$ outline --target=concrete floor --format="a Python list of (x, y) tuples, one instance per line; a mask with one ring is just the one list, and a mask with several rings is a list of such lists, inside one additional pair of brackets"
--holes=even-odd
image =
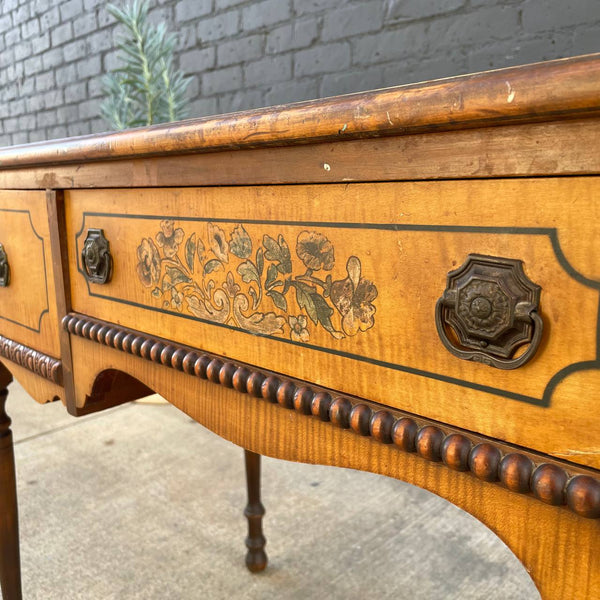
[(252, 576), (244, 566), (246, 522), (242, 515), (245, 493), (242, 451), (199, 426), (170, 405), (131, 404), (80, 419), (71, 418), (60, 404), (38, 406), (15, 382), (6, 407), (13, 420), (20, 510), (24, 600), (119, 599), (359, 599), (370, 598), (421, 599), (531, 599), (540, 597), (523, 567), (499, 539), (473, 518), (438, 497), (401, 482), (367, 473), (263, 459), (263, 501), (267, 510), (265, 525), (270, 563), (264, 573)]

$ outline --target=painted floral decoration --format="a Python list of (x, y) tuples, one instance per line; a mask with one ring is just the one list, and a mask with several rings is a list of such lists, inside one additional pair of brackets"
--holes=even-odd
[[(256, 334), (280, 336), (285, 335), (295, 343), (309, 343), (313, 327), (322, 327), (334, 340), (356, 335), (374, 326), (376, 286), (362, 276), (360, 258), (352, 256), (346, 261), (346, 277), (334, 281), (335, 256), (333, 243), (321, 232), (304, 230), (297, 235), (295, 248), (298, 259), (293, 258), (284, 235), (253, 237), (241, 223), (231, 227), (210, 222), (206, 224), (206, 237), (196, 230), (187, 237), (182, 227), (177, 227), (173, 218), (160, 221), (160, 231), (153, 237), (143, 237), (137, 249), (137, 274), (143, 286), (152, 289), (151, 295), (162, 303), (162, 308), (176, 312), (187, 312), (202, 320), (230, 325)], [(325, 278), (319, 277), (319, 272), (328, 272)]]
[(158, 250), (151, 238), (144, 238), (137, 250), (138, 262), (137, 270), (140, 280), (144, 286), (149, 287), (158, 283), (160, 277), (161, 265), (161, 261)]
[(349, 336), (355, 335), (360, 331), (365, 331), (374, 325), (375, 308), (372, 303), (377, 296), (377, 289), (373, 283), (361, 277), (361, 263), (357, 257), (353, 256), (348, 259), (346, 267), (348, 275), (346, 279), (334, 282), (331, 288), (331, 299), (342, 316), (342, 330)]
[(290, 336), (293, 341), (297, 341), (306, 342), (309, 340), (309, 333), (307, 329), (307, 317), (304, 315), (299, 315), (298, 317), (290, 316), (288, 319), (290, 330)]
[(163, 249), (165, 256), (169, 258), (175, 256), (181, 243), (184, 238), (184, 231), (180, 228), (174, 229), (174, 220), (167, 219), (161, 221), (160, 225), (162, 231), (158, 232), (156, 236), (156, 240), (159, 247)]
[(324, 235), (314, 232), (302, 231), (298, 237), (296, 249), (297, 254), (307, 268), (316, 271), (321, 269), (330, 271), (333, 267), (334, 263), (334, 249), (331, 243)]

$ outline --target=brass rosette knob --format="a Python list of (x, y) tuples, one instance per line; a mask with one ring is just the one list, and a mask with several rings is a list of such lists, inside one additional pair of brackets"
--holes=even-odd
[(84, 274), (90, 282), (101, 284), (107, 283), (111, 279), (113, 264), (109, 243), (106, 238), (102, 229), (89, 228), (87, 233), (82, 252), (81, 257)]
[[(436, 305), (435, 315), (437, 331), (444, 346), (454, 355), (462, 359), (480, 362), (501, 369), (515, 369), (525, 364), (533, 357), (540, 343), (543, 330), (543, 322), (538, 312), (541, 287), (533, 283), (525, 274), (520, 260), (471, 254), (460, 268), (448, 273), (446, 290)], [(519, 349), (526, 344), (530, 346), (519, 355)]]

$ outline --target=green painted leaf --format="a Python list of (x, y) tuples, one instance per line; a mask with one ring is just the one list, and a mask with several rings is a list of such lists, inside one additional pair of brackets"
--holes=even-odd
[(262, 248), (258, 248), (258, 249), (256, 253), (256, 264), (259, 275), (263, 276), (262, 275), (264, 267), (264, 253)]
[(245, 261), (238, 266), (237, 271), (242, 277), (242, 280), (247, 283), (254, 281), (260, 285), (260, 278), (257, 270), (254, 264), (250, 261)]
[(315, 292), (311, 294), (311, 297), (315, 306), (317, 317), (320, 323), (326, 328), (331, 326), (331, 316), (334, 311), (320, 294)]
[(283, 236), (280, 234), (277, 241), (266, 234), (263, 238), (263, 245), (265, 248), (265, 258), (274, 262), (277, 264), (276, 269), (283, 274), (291, 273), (292, 267), (290, 250)]
[(201, 264), (204, 259), (205, 255), (205, 247), (203, 241), (200, 239), (198, 239), (197, 244), (197, 252), (199, 260)]
[(276, 279), (278, 274), (278, 270), (276, 266), (272, 264), (268, 267), (266, 280), (265, 282), (265, 286), (266, 288), (270, 288), (272, 286)]
[(237, 225), (233, 230), (231, 234), (229, 248), (232, 253), (239, 258), (244, 259), (248, 258), (252, 252), (252, 242), (250, 236), (242, 225)]
[(296, 297), (298, 305), (301, 309), (305, 310), (310, 319), (316, 324), (318, 323), (318, 317), (317, 312), (313, 298), (310, 292), (305, 288), (312, 289), (308, 286), (302, 285), (296, 285)]
[(208, 274), (219, 269), (220, 269), (224, 268), (220, 260), (216, 259), (212, 259), (205, 264), (204, 269), (204, 274)]
[(334, 312), (333, 308), (329, 305), (323, 296), (316, 292), (311, 294), (312, 299), (315, 305), (318, 320), (326, 331), (327, 330), (335, 339), (341, 339), (345, 336), (340, 332), (335, 330), (331, 322), (331, 317)]
[(194, 261), (196, 250), (196, 233), (192, 233), (186, 242), (185, 247), (185, 254), (186, 262), (188, 267), (193, 274), (194, 270)]
[(265, 249), (265, 258), (268, 260), (275, 261), (279, 262), (281, 260), (280, 253), (280, 249), (279, 245), (276, 240), (265, 234), (263, 238), (263, 245)]
[(284, 295), (277, 291), (272, 290), (268, 292), (267, 291), (267, 295), (271, 297), (272, 300), (276, 307), (285, 312), (287, 312), (288, 308), (287, 305), (287, 301)]
[(171, 280), (171, 283), (174, 287), (180, 283), (187, 283), (192, 280), (179, 268), (175, 267), (166, 267), (166, 272), (168, 276)]
[(156, 298), (160, 297), (162, 295), (162, 291), (157, 287), (155, 287), (152, 292), (152, 296)]
[(280, 271), (284, 274), (292, 272), (291, 256), (289, 248), (282, 234), (278, 235), (278, 244), (280, 248), (281, 254), (281, 267)]

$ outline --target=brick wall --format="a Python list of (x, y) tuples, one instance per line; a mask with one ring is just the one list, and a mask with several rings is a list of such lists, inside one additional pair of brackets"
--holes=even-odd
[[(178, 64), (194, 78), (189, 88), (190, 116), (199, 116), (357, 91), (591, 52), (600, 51), (600, 0), (314, 0), (151, 0), (152, 18), (166, 23), (179, 33)], [(115, 25), (102, 0), (0, 0), (0, 146), (102, 131), (108, 128), (98, 114), (102, 98), (101, 75), (117, 65), (114, 47)]]

